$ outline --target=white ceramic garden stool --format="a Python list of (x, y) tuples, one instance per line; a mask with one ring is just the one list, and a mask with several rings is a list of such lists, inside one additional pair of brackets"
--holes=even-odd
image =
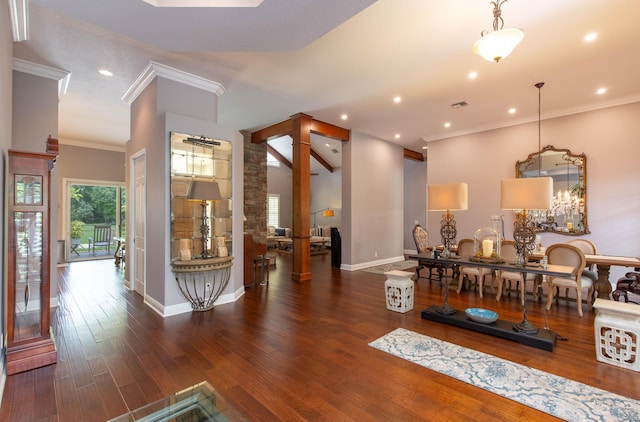
[(415, 273), (395, 270), (386, 272), (383, 274), (388, 278), (385, 282), (385, 288), (387, 309), (398, 312), (403, 313), (413, 309), (414, 299), (414, 283), (411, 277)]
[(634, 304), (602, 299), (596, 299), (593, 306), (596, 310), (596, 316), (594, 322), (595, 344), (598, 361), (640, 372), (640, 306)]

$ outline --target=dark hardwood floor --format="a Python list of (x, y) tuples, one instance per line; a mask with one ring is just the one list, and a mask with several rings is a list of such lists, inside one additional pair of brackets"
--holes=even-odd
[[(404, 315), (385, 309), (384, 276), (363, 272), (348, 272), (330, 268), (330, 255), (313, 256), (311, 260), (313, 281), (301, 283), (290, 280), (291, 257), (279, 254), (276, 269), (271, 271), (269, 286), (251, 287), (236, 303), (221, 305), (209, 312), (186, 314), (163, 319), (143, 304), (141, 296), (122, 288), (122, 275), (111, 260), (74, 263), (59, 270), (60, 290), (59, 305), (52, 318), (59, 354), (57, 364), (8, 377), (0, 413), (1, 421), (105, 421), (204, 380), (210, 382), (229, 402), (254, 421), (286, 420), (334, 421), (499, 420), (556, 420), (548, 415), (371, 348), (367, 344), (398, 326), (640, 400), (640, 380), (639, 373), (596, 362), (592, 313), (585, 310), (585, 316), (579, 319), (575, 302), (555, 304), (548, 313), (548, 326), (569, 340), (559, 342), (552, 353), (466, 330), (420, 319), (420, 309), (442, 302), (443, 289), (437, 281), (420, 280), (416, 287), (414, 309)], [(519, 321), (522, 316), (518, 298), (513, 294), (497, 303), (489, 288), (483, 300), (474, 292), (450, 293), (450, 304), (458, 309), (479, 306), (495, 309), (503, 319)], [(542, 310), (545, 302), (535, 303), (527, 300), (529, 320), (541, 328), (544, 324)]]

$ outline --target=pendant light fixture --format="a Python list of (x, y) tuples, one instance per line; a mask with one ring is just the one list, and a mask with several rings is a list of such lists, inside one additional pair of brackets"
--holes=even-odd
[(473, 51), (488, 61), (494, 61), (497, 63), (502, 59), (508, 56), (522, 40), (524, 36), (524, 31), (520, 29), (508, 28), (503, 30), (504, 22), (501, 16), (501, 5), (508, 0), (497, 0), (490, 3), (494, 6), (493, 11), (494, 20), (493, 23), (493, 30), (495, 31), (490, 33), (485, 30), (481, 31), (481, 38), (473, 45)]

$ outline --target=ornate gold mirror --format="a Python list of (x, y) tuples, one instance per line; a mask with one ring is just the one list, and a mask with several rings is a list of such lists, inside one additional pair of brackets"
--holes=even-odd
[(555, 194), (551, 210), (538, 212), (534, 214), (538, 230), (577, 236), (589, 233), (587, 221), (587, 194), (586, 171), (586, 154), (573, 154), (569, 149), (560, 149), (549, 145), (536, 152), (529, 154), (526, 160), (516, 162), (516, 177), (520, 178), (537, 177), (553, 177)]

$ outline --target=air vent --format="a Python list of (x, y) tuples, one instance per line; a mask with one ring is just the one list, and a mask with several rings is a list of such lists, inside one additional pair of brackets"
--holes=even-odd
[(462, 102), (455, 103), (451, 105), (452, 108), (457, 109), (470, 105), (465, 101), (460, 101)]
[(335, 153), (333, 154), (337, 154), (340, 152), (336, 149), (335, 148), (331, 149), (331, 152)]

